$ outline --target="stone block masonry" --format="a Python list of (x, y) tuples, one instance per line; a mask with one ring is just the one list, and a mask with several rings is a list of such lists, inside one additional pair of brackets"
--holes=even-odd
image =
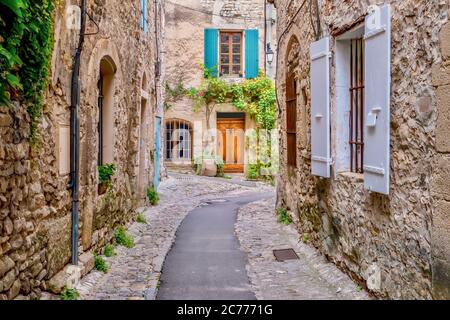
[[(84, 267), (79, 270), (84, 275), (92, 266), (91, 252), (97, 252), (112, 239), (114, 228), (135, 218), (135, 209), (145, 203), (146, 181), (153, 181), (154, 171), (150, 154), (155, 154), (154, 127), (155, 116), (162, 116), (162, 77), (157, 77), (155, 67), (157, 57), (156, 40), (162, 45), (162, 12), (158, 9), (158, 33), (155, 39), (154, 9), (152, 1), (148, 1), (148, 32), (141, 30), (141, 10), (139, 1), (125, 2), (109, 0), (105, 1), (87, 1), (87, 11), (98, 26), (98, 33), (95, 25), (88, 19), (87, 33), (96, 33), (87, 37), (83, 48), (80, 75), (81, 88), (80, 121), (80, 192), (79, 251)], [(0, 299), (15, 299), (18, 295), (37, 300), (43, 291), (50, 290), (51, 279), (62, 270), (66, 270), (71, 257), (71, 192), (67, 188), (69, 181), (68, 169), (70, 164), (69, 145), (71, 78), (73, 55), (78, 44), (78, 31), (70, 28), (66, 21), (73, 1), (58, 1), (54, 14), (54, 49), (51, 61), (51, 71), (48, 90), (45, 94), (43, 113), (39, 128), (40, 142), (33, 146), (29, 144), (30, 121), (26, 106), (17, 103), (11, 108), (0, 106)], [(103, 126), (108, 138), (104, 142), (104, 153), (110, 155), (108, 162), (114, 163), (117, 169), (112, 179), (111, 189), (104, 195), (98, 194), (98, 169), (99, 139), (98, 126), (100, 117), (99, 98), (99, 80), (102, 76), (104, 80), (104, 111), (109, 121), (104, 121)], [(151, 133), (145, 143), (139, 143), (140, 135)], [(157, 0), (158, 8), (163, 8)]]
[[(281, 130), (280, 158), (282, 162), (277, 205), (286, 207), (298, 221), (299, 236), (307, 235), (321, 252), (358, 281), (363, 281), (376, 296), (394, 299), (416, 299), (449, 298), (449, 266), (450, 243), (448, 218), (449, 206), (449, 133), (450, 124), (448, 115), (450, 98), (448, 94), (449, 76), (449, 48), (448, 1), (389, 1), (392, 15), (391, 66), (390, 181), (391, 190), (388, 196), (368, 192), (364, 187), (362, 175), (346, 172), (338, 173), (333, 163), (331, 179), (321, 179), (311, 175), (311, 144), (310, 65), (309, 46), (315, 39), (316, 25), (311, 25), (309, 7), (298, 1), (276, 0), (279, 38), (277, 89), (280, 102), (279, 126)], [(320, 22), (324, 31), (321, 36), (330, 35), (332, 56), (331, 61), (331, 152), (334, 160), (337, 155), (336, 137), (339, 133), (339, 126), (345, 119), (338, 118), (338, 98), (336, 94), (336, 54), (337, 38), (362, 24), (367, 13), (370, 1), (320, 1)], [(289, 168), (286, 164), (287, 152), (285, 87), (288, 68), (294, 72), (297, 83), (297, 167)]]

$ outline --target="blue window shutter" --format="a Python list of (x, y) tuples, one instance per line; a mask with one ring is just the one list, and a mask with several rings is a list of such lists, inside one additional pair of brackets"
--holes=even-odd
[(259, 43), (258, 29), (250, 29), (245, 31), (245, 76), (247, 79), (254, 78), (258, 77), (259, 59), (259, 51), (258, 47)]
[(148, 11), (147, 4), (147, 0), (141, 0), (141, 27), (144, 32), (147, 32), (148, 30), (148, 21), (147, 17)]
[(214, 68), (212, 75), (217, 78), (218, 56), (218, 29), (204, 29), (204, 63), (206, 69), (210, 69)]

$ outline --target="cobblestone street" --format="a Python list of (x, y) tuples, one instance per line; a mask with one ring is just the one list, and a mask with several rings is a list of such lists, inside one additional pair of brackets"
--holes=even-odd
[[(232, 180), (200, 177), (191, 175), (173, 174), (162, 183), (159, 190), (161, 198), (160, 205), (142, 210), (148, 223), (144, 224), (135, 223), (130, 226), (129, 233), (134, 236), (135, 246), (131, 249), (115, 247), (116, 256), (105, 259), (109, 266), (109, 272), (105, 274), (95, 270), (83, 278), (77, 287), (82, 299), (102, 300), (107, 299), (130, 300), (155, 299), (164, 259), (172, 246), (178, 227), (188, 213), (195, 208), (204, 205), (207, 201), (273, 191), (273, 187), (260, 183), (242, 181), (236, 178)], [(235, 228), (242, 250), (246, 253), (248, 260), (247, 271), (253, 291), (258, 299), (361, 299), (368, 298), (366, 294), (358, 290), (356, 285), (333, 265), (327, 262), (313, 249), (306, 245), (298, 243), (294, 228), (277, 224), (274, 212), (274, 199), (255, 202), (239, 209), (238, 220)], [(288, 262), (276, 262), (271, 249), (293, 247), (301, 259)]]
[[(299, 241), (298, 233), (292, 224), (288, 226), (278, 223), (275, 214), (275, 202), (273, 198), (252, 203), (243, 207), (239, 210), (238, 219), (235, 228), (236, 233), (241, 244), (241, 248), (247, 255), (249, 262), (247, 266), (247, 272), (257, 299), (262, 300), (295, 300), (325, 299), (330, 300), (343, 299), (347, 300), (354, 299), (369, 299), (368, 295), (358, 287), (347, 275), (343, 273), (333, 264), (329, 262), (314, 248)], [(292, 247), (299, 257), (299, 260), (290, 260), (282, 262), (276, 261), (272, 250), (277, 249), (286, 249)]]
[(173, 174), (161, 184), (159, 191), (161, 200), (159, 205), (145, 209), (143, 213), (146, 219), (146, 224), (133, 223), (127, 231), (135, 238), (135, 245), (131, 250), (120, 246), (115, 248), (117, 255), (113, 257), (105, 259), (109, 265), (109, 272), (105, 274), (98, 271), (93, 271), (83, 279), (77, 287), (82, 299), (154, 299), (159, 282), (160, 275), (165, 256), (171, 247), (178, 227), (188, 212), (206, 201), (220, 197), (231, 197), (245, 194), (273, 190), (267, 185), (221, 179), (201, 177), (190, 175)]

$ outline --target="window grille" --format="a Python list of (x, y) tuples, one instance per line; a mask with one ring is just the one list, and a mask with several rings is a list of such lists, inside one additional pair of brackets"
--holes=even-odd
[(350, 153), (350, 166), (351, 172), (359, 173), (363, 173), (364, 151), (364, 68), (364, 42), (362, 38), (351, 40), (350, 47), (350, 100), (349, 139)]
[(191, 125), (187, 122), (180, 120), (167, 120), (165, 127), (165, 152), (164, 152), (166, 160), (190, 160), (192, 156), (192, 130)]

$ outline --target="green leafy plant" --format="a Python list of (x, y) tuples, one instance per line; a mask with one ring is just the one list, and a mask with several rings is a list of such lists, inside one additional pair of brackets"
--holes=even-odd
[(215, 162), (217, 170), (216, 177), (224, 177), (225, 175), (224, 171), (224, 167), (225, 167), (223, 159), (219, 157), (215, 157)]
[(80, 296), (78, 291), (74, 288), (69, 288), (65, 287), (61, 293), (60, 298), (62, 300), (78, 300)]
[(42, 115), (43, 97), (48, 84), (51, 56), (53, 48), (53, 14), (55, 2), (51, 0), (0, 0), (0, 105), (6, 105), (11, 106), (11, 101), (18, 101), (26, 105), (30, 118), (30, 125), (31, 129), (29, 139), (33, 145), (38, 141), (38, 125)]
[(245, 112), (255, 119), (260, 128), (271, 130), (275, 127), (276, 117), (276, 97), (275, 86), (272, 80), (268, 78), (260, 71), (257, 78), (251, 79), (247, 79), (243, 82), (230, 84), (220, 78), (214, 77), (212, 70), (208, 70), (203, 65), (205, 77), (199, 87), (193, 87), (186, 91), (187, 96), (193, 100), (194, 104), (194, 111), (199, 111), (205, 108), (207, 123), (208, 125), (210, 116), (215, 106), (222, 103), (230, 102), (239, 110)]
[(100, 256), (95, 255), (94, 257), (95, 263), (95, 269), (104, 273), (107, 273), (109, 268), (108, 267), (105, 260)]
[(249, 164), (247, 168), (247, 178), (250, 179), (255, 180), (253, 179), (258, 179), (260, 175), (260, 166), (255, 164)]
[(138, 214), (138, 215), (136, 219), (136, 222), (143, 224), (146, 224), (147, 222), (145, 216), (142, 213)]
[(116, 243), (125, 247), (130, 248), (134, 247), (134, 241), (133, 237), (126, 232), (124, 227), (122, 226), (120, 226), (116, 229), (115, 234), (115, 239)]
[(106, 164), (102, 165), (99, 165), (98, 167), (99, 179), (99, 183), (109, 182), (114, 174), (116, 170), (116, 166), (113, 164)]
[(309, 243), (310, 239), (310, 235), (308, 233), (304, 233), (303, 236), (303, 242), (308, 243)]
[(292, 219), (288, 213), (286, 209), (287, 208), (278, 208), (277, 210), (278, 222), (282, 223), (283, 224), (288, 225), (292, 223)]
[(108, 243), (105, 247), (104, 251), (104, 255), (107, 257), (111, 257), (116, 255), (116, 253), (115, 253), (113, 245), (109, 244)]
[(147, 196), (151, 205), (154, 206), (158, 204), (160, 199), (159, 196), (158, 192), (152, 187), (149, 187), (147, 190)]
[(170, 109), (172, 107), (172, 103), (179, 101), (184, 97), (185, 97), (188, 91), (185, 87), (182, 79), (180, 78), (173, 87), (167, 82), (166, 82), (165, 86), (165, 90), (166, 96), (164, 104), (164, 108), (166, 111)]

